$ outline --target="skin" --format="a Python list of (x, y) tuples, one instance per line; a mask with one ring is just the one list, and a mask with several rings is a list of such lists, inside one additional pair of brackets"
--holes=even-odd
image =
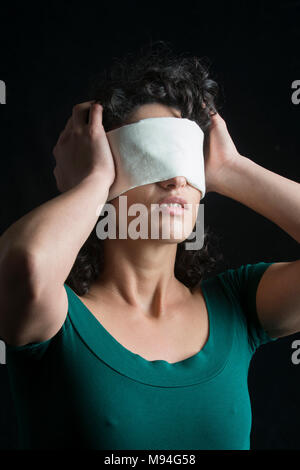
[[(300, 185), (296, 182), (272, 172), (239, 153), (229, 133), (224, 119), (217, 113), (211, 117), (211, 124), (204, 141), (206, 192), (215, 192), (238, 201), (276, 224), (300, 244)], [(159, 319), (168, 314), (167, 306), (172, 305), (172, 299), (183, 299), (188, 302), (191, 292), (175, 279), (173, 271), (176, 244), (162, 241), (158, 244), (147, 240), (135, 245), (134, 252), (130, 241), (114, 244), (115, 251), (111, 249), (112, 245), (108, 242), (105, 248), (109, 254), (110, 263), (105, 268), (105, 287), (136, 309), (140, 316), (148, 316)], [(300, 259), (287, 262), (274, 262), (264, 273), (257, 288), (256, 303), (258, 318), (262, 326), (271, 337), (283, 337), (300, 331)], [(130, 194), (148, 202), (156, 197), (162, 191), (173, 189), (177, 192), (181, 192), (188, 200), (198, 202), (195, 190), (187, 185), (184, 178), (180, 177), (138, 189)], [(127, 124), (147, 117), (179, 115), (177, 110), (156, 103), (149, 105), (143, 105), (133, 112)], [(98, 283), (90, 294), (97, 297)]]
[[(161, 198), (176, 194), (184, 198), (193, 210), (192, 224), (188, 218), (183, 232), (188, 234), (180, 238), (175, 238), (173, 229), (169, 239), (144, 239), (132, 240), (131, 238), (123, 239), (104, 240), (104, 256), (107, 261), (99, 278), (91, 287), (90, 291), (84, 298), (96, 304), (98, 299), (103, 298), (105, 290), (120, 305), (130, 307), (131, 316), (138, 315), (142, 317), (155, 319), (157, 324), (162, 317), (170, 315), (173, 307), (191, 300), (191, 291), (175, 278), (174, 271), (177, 243), (183, 241), (193, 229), (197, 215), (196, 207), (200, 202), (201, 192), (197, 189), (188, 184), (185, 176), (178, 176), (164, 181), (133, 188), (122, 195), (127, 197), (127, 207), (135, 203), (142, 203), (148, 208), (150, 213), (151, 203), (157, 203)], [(141, 106), (130, 115), (124, 124), (130, 124), (151, 117), (165, 117), (169, 116), (181, 118), (181, 113), (177, 109), (157, 103)], [(115, 206), (118, 222), (119, 212), (119, 197), (109, 202)], [(179, 219), (175, 218), (177, 223), (181, 223)], [(163, 222), (160, 218), (160, 229)], [(135, 217), (127, 217), (129, 221)]]
[[(109, 188), (115, 177), (114, 161), (102, 122), (102, 106), (94, 102), (84, 102), (73, 107), (73, 111), (53, 150), (56, 163), (54, 173), (59, 191), (63, 193), (30, 211), (9, 227), (0, 239), (0, 299), (1, 303), (0, 335), (8, 344), (23, 345), (28, 343), (45, 341), (55, 335), (64, 323), (68, 308), (67, 294), (63, 285), (74, 263), (76, 256), (97, 222), (99, 206), (103, 206), (108, 197)], [(123, 344), (134, 345), (149, 358), (155, 353), (160, 360), (167, 355), (172, 362), (198, 351), (200, 345), (205, 343), (208, 331), (207, 314), (201, 289), (193, 292), (175, 279), (173, 270), (178, 240), (171, 233), (170, 240), (110, 240), (105, 243), (106, 264), (101, 277), (83, 299), (91, 310), (117, 339), (122, 332), (126, 333)], [(268, 170), (238, 152), (230, 136), (225, 121), (217, 114), (211, 117), (211, 124), (204, 138), (206, 193), (213, 191), (237, 201), (270, 220), (299, 243), (300, 239), (300, 184)], [(257, 315), (262, 327), (272, 337), (286, 336), (300, 331), (300, 259), (294, 261), (274, 263), (266, 269), (258, 285), (256, 297)], [(155, 203), (164, 194), (182, 193), (186, 200), (197, 205), (201, 193), (185, 183), (185, 178), (177, 177), (169, 180), (128, 191), (129, 202)], [(127, 123), (147, 117), (179, 115), (177, 110), (156, 103), (137, 107), (129, 117)]]

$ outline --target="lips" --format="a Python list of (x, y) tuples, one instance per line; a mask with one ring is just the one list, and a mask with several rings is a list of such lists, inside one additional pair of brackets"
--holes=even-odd
[(183, 209), (184, 207), (184, 205), (187, 204), (187, 201), (180, 197), (176, 196), (172, 196), (161, 199), (158, 203), (160, 204), (158, 205), (165, 204), (176, 203), (180, 204)]

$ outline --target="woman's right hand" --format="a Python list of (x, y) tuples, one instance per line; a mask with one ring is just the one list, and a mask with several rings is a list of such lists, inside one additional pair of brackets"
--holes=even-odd
[[(109, 188), (115, 180), (115, 166), (113, 157), (105, 131), (102, 122), (102, 117), (103, 107), (94, 101), (89, 101), (75, 105), (72, 111), (72, 115), (68, 120), (65, 128), (61, 133), (57, 142), (53, 149), (53, 154), (56, 161), (56, 166), (53, 172), (56, 180), (58, 191), (64, 192), (74, 187), (87, 177), (96, 173), (105, 177)], [(87, 123), (88, 110), (89, 112), (89, 118)]]

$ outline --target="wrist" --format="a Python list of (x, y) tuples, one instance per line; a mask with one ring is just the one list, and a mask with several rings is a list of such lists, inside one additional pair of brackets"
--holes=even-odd
[(230, 196), (232, 187), (235, 182), (240, 179), (243, 173), (247, 167), (253, 163), (250, 159), (245, 156), (238, 154), (238, 155), (228, 160), (219, 170), (214, 179), (211, 191), (213, 191), (226, 196)]
[(83, 178), (82, 182), (85, 182), (89, 184), (101, 185), (101, 187), (106, 188), (108, 192), (112, 184), (111, 179), (111, 175), (105, 172), (97, 170), (90, 173), (88, 175)]

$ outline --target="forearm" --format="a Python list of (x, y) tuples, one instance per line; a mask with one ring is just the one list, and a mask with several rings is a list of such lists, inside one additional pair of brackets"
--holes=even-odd
[(105, 181), (105, 177), (93, 174), (83, 180), (78, 185), (41, 205), (31, 211), (18, 220), (5, 231), (0, 240), (0, 246), (1, 260), (5, 259), (9, 261), (9, 257), (16, 253), (22, 254), (20, 259), (25, 258), (27, 253), (33, 260), (37, 270), (33, 277), (39, 279), (39, 284), (52, 283), (63, 283), (69, 274), (80, 249), (90, 234), (97, 221), (101, 210), (107, 199), (109, 188)]
[(272, 221), (285, 231), (300, 244), (300, 184), (294, 181), (288, 179), (262, 167), (246, 157), (241, 156), (241, 158), (234, 161), (222, 170), (222, 183), (216, 184), (215, 191), (221, 194), (231, 198), (247, 206)]

